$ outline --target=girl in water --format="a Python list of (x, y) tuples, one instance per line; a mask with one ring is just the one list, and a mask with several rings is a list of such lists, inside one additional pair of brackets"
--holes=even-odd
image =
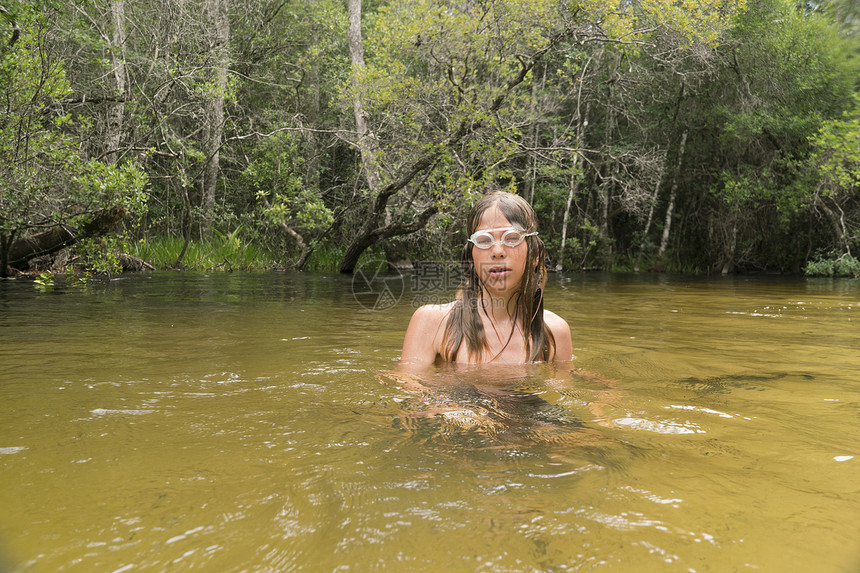
[(544, 244), (538, 236), (536, 214), (530, 205), (517, 194), (496, 192), (482, 197), (471, 209), (468, 219), (469, 238), (462, 255), (463, 275), (455, 300), (447, 304), (422, 306), (415, 311), (407, 329), (401, 355), (401, 365), (422, 368), (438, 362), (522, 364), (528, 362), (569, 361), (573, 353), (569, 324), (559, 316), (543, 308), (543, 289), (547, 281)]

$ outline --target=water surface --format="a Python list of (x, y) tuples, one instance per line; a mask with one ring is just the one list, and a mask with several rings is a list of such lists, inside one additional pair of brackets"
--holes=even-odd
[(393, 373), (413, 304), (450, 294), (393, 276), (386, 291), (337, 275), (273, 274), (152, 274), (43, 290), (26, 281), (0, 281), (0, 565), (13, 571), (511, 571), (787, 571), (856, 572), (860, 567), (860, 330), (860, 282), (773, 277), (700, 279), (590, 275), (552, 276), (545, 304), (572, 324), (576, 360), (572, 366), (438, 368), (416, 381)]

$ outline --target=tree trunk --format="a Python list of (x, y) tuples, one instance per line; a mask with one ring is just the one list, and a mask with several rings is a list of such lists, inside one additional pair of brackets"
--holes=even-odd
[[(303, 236), (288, 225), (284, 221), (280, 221), (280, 225), (284, 232), (294, 239), (300, 251), (300, 255), (293, 267), (297, 270), (301, 270), (304, 266), (310, 253)], [(263, 196), (262, 201), (267, 209), (271, 208), (271, 205), (267, 197)]]
[(845, 221), (844, 212), (837, 202), (831, 200), (834, 205), (835, 209), (827, 204), (823, 198), (817, 193), (814, 198), (814, 204), (824, 212), (830, 222), (837, 239), (840, 249), (844, 255), (852, 256), (849, 242), (847, 238), (849, 233)]
[(734, 261), (737, 243), (738, 219), (737, 207), (731, 206), (732, 211), (730, 219), (728, 222), (730, 226), (727, 236), (727, 245), (725, 246), (724, 259), (721, 268), (721, 274), (726, 275), (733, 271), (734, 267)]
[[(540, 90), (545, 86), (547, 66), (541, 66), (542, 70), (540, 83), (537, 78), (537, 69), (533, 75), (532, 91), (530, 101), (530, 117), (536, 117), (537, 100)], [(531, 205), (534, 201), (535, 185), (537, 177), (538, 155), (534, 153), (531, 157), (530, 175), (527, 200)], [(539, 147), (540, 133), (538, 121), (532, 121), (530, 128), (530, 138), (532, 147), (536, 149)]]
[(612, 147), (614, 140), (614, 130), (616, 126), (616, 114), (614, 102), (614, 91), (615, 79), (621, 59), (621, 54), (616, 54), (610, 73), (611, 80), (607, 82), (607, 112), (604, 146), (605, 152), (609, 156), (611, 163), (605, 168), (603, 181), (597, 190), (599, 205), (598, 233), (601, 244), (604, 250), (604, 269), (608, 271), (611, 267), (613, 252), (609, 228), (609, 209), (619, 167), (618, 160), (612, 160)]
[(658, 250), (657, 257), (662, 258), (665, 254), (668, 244), (671, 229), (672, 219), (672, 215), (674, 208), (677, 193), (678, 179), (680, 173), (682, 162), (688, 132), (685, 128), (681, 138), (676, 166), (673, 176), (669, 200), (667, 207), (665, 222), (660, 246)]
[(352, 273), (362, 253), (377, 241), (391, 237), (409, 234), (417, 231), (423, 228), (427, 222), (438, 210), (438, 206), (432, 205), (420, 212), (412, 222), (408, 223), (392, 222), (391, 224), (380, 227), (371, 227), (366, 223), (348, 247), (340, 266), (340, 273)]
[[(669, 204), (667, 208), (667, 215), (657, 261), (658, 269), (663, 266), (663, 261), (659, 260), (665, 252), (668, 242), (668, 229), (671, 225), (671, 212), (673, 211), (677, 188), (677, 172), (680, 168), (688, 130), (684, 130), (681, 141), (677, 162), (677, 170), (669, 170), (669, 151), (671, 147), (671, 140), (667, 145), (661, 170), (649, 208), (649, 213), (634, 271), (639, 272), (640, 265), (651, 224), (653, 219), (653, 215), (659, 195), (659, 190), (664, 177), (668, 172), (674, 178), (670, 188)], [(672, 121), (677, 122), (686, 90), (686, 83), (682, 81), (676, 103)]]
[(300, 255), (295, 264), (294, 267), (298, 269), (302, 268), (306, 262), (308, 254), (308, 248), (303, 236), (289, 226), (285, 223), (281, 223), (283, 230), (295, 240), (300, 250)]
[(379, 238), (373, 234), (365, 232), (360, 234), (357, 238), (350, 243), (341, 261), (340, 270), (341, 273), (353, 273), (360, 257), (363, 252), (374, 244)]
[(116, 206), (97, 213), (79, 230), (64, 224), (57, 224), (42, 232), (27, 236), (12, 242), (7, 251), (8, 266), (21, 270), (25, 268), (26, 263), (36, 257), (54, 253), (76, 243), (85, 238), (105, 234), (115, 227), (128, 213), (124, 207)]
[(18, 23), (12, 15), (2, 6), (0, 6), (0, 15), (2, 15), (4, 19), (8, 21), (12, 29), (12, 31), (6, 46), (12, 48), (19, 38), (21, 33), (20, 27)]
[(350, 244), (341, 262), (340, 269), (341, 273), (352, 273), (362, 253), (379, 239), (378, 235), (371, 230), (378, 228), (378, 224), (384, 214), (387, 197), (382, 197), (378, 194), (381, 178), (375, 154), (379, 147), (368, 125), (369, 114), (364, 110), (359, 74), (366, 66), (363, 53), (363, 43), (361, 29), (361, 20), (362, 0), (348, 0), (348, 44), (352, 66), (353, 108), (357, 136), (356, 143), (361, 158), (362, 168), (371, 196), (375, 196), (368, 211), (368, 216), (357, 236)]
[(361, 31), (361, 0), (348, 0), (348, 41), (353, 71), (353, 85), (354, 89), (353, 108), (357, 131), (356, 144), (360, 153), (364, 175), (373, 198), (364, 223), (347, 249), (341, 261), (340, 273), (352, 273), (362, 253), (379, 240), (416, 231), (422, 228), (437, 209), (434, 205), (425, 208), (410, 225), (397, 222), (385, 222), (387, 201), (390, 197), (405, 187), (420, 173), (435, 163), (438, 153), (430, 153), (417, 160), (405, 175), (383, 187), (380, 167), (377, 158), (379, 148), (378, 143), (368, 124), (368, 114), (364, 109), (358, 72), (366, 66), (363, 54), (363, 45)]
[(570, 212), (577, 187), (578, 175), (576, 172), (578, 154), (574, 159), (573, 169), (570, 177), (569, 192), (564, 213), (563, 212), (562, 230), (561, 239), (558, 256), (557, 263), (555, 267), (556, 272), (561, 272), (563, 269), (563, 262), (567, 236), (567, 230)]
[(638, 273), (640, 269), (641, 260), (643, 256), (651, 225), (653, 220), (653, 216), (659, 193), (663, 177), (666, 171), (666, 162), (668, 159), (668, 151), (664, 156), (663, 166), (661, 170), (653, 193), (650, 200), (649, 209), (645, 227), (644, 227), (642, 239), (634, 268), (634, 272)]
[[(578, 172), (580, 156), (580, 152), (578, 150), (573, 159), (573, 165), (571, 171), (571, 176), (568, 196), (562, 222), (562, 235), (557, 262), (555, 270), (560, 273), (563, 269), (564, 250), (566, 245), (567, 231), (571, 207), (577, 190), (580, 178)], [(578, 123), (577, 127), (576, 144), (577, 150), (582, 149), (584, 142), (585, 131), (588, 126), (588, 118), (590, 110), (590, 100), (586, 105), (585, 113), (580, 115), (580, 106), (583, 86), (585, 82), (585, 75), (592, 60), (589, 58), (586, 62), (580, 75), (579, 89), (577, 96), (577, 117)]]
[(127, 93), (127, 75), (125, 50), (126, 44), (126, 21), (124, 0), (111, 0), (110, 5), (113, 27), (113, 31), (110, 39), (111, 55), (114, 83), (114, 89), (117, 100), (108, 107), (107, 128), (105, 142), (106, 151), (105, 160), (110, 163), (115, 164), (119, 158), (119, 151), (122, 140), (124, 123), (125, 101)]
[(13, 230), (9, 233), (0, 235), (0, 278), (4, 278), (8, 276), (8, 268), (9, 252), (12, 244), (14, 243), (15, 231)]
[(181, 185), (183, 205), (182, 216), (182, 231), (184, 239), (183, 246), (172, 267), (179, 268), (183, 260), (192, 237), (193, 229), (193, 208), (190, 196), (185, 182), (184, 169), (182, 169), (182, 181)]
[(657, 256), (658, 259), (662, 259), (667, 248), (670, 234), (672, 218), (676, 196), (676, 186), (673, 181), (671, 189), (666, 212), (663, 232), (660, 245), (658, 249)]
[(220, 149), (222, 142), (224, 126), (224, 104), (227, 85), (227, 75), (229, 64), (229, 42), (230, 30), (227, 0), (208, 0), (207, 5), (212, 23), (214, 35), (211, 53), (215, 63), (213, 83), (214, 91), (208, 104), (206, 138), (205, 143), (207, 162), (204, 169), (200, 203), (201, 211), (200, 230), (201, 237), (207, 236), (211, 230), (214, 222), (214, 210), (218, 177), (220, 166)]
[(610, 168), (609, 175), (598, 189), (598, 197), (600, 204), (600, 208), (598, 226), (598, 235), (603, 247), (603, 268), (607, 271), (611, 269), (613, 256), (613, 245), (609, 228), (610, 216), (610, 212), (609, 208), (612, 197), (612, 192), (615, 185), (615, 181), (618, 171), (618, 163), (614, 161)]
[(375, 193), (379, 190), (381, 178), (380, 169), (375, 155), (378, 150), (378, 144), (368, 125), (369, 114), (364, 110), (359, 78), (359, 74), (366, 66), (363, 53), (363, 43), (361, 29), (361, 18), (362, 0), (348, 0), (348, 43), (352, 67), (352, 82), (354, 90), (353, 108), (357, 131), (357, 137), (356, 144), (360, 153), (363, 171), (371, 193)]

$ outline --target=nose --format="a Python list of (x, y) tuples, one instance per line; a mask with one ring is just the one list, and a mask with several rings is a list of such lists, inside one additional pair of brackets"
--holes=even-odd
[(500, 240), (496, 240), (491, 248), (491, 257), (495, 259), (498, 258), (503, 258), (506, 254), (505, 248), (503, 244), (502, 244)]

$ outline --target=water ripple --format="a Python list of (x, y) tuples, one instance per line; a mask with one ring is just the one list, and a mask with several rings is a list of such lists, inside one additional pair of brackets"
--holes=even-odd
[(613, 420), (616, 424), (629, 427), (633, 429), (646, 431), (663, 434), (701, 434), (708, 433), (697, 425), (689, 422), (685, 423), (675, 422), (670, 421), (662, 422), (640, 418), (625, 417)]

